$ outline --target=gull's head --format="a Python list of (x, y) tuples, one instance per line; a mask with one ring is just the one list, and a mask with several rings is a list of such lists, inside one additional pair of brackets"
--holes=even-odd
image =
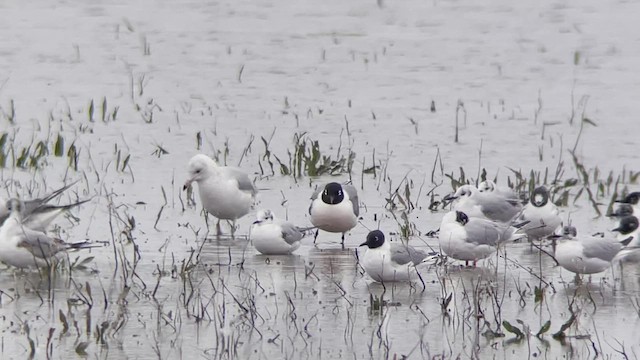
[(453, 195), (448, 195), (443, 199), (446, 201), (453, 201), (453, 200), (467, 197), (471, 197), (474, 193), (478, 192), (478, 190), (475, 186), (467, 184), (466, 184), (459, 187), (458, 188)]
[(612, 231), (620, 232), (621, 234), (626, 235), (638, 230), (639, 225), (639, 221), (637, 217), (632, 215), (630, 216), (626, 216), (621, 219), (617, 227), (611, 230)]
[(256, 221), (255, 219), (254, 224), (259, 224), (264, 222), (273, 221), (274, 217), (273, 213), (271, 210), (267, 209), (262, 209), (257, 212), (256, 217)]
[(542, 207), (546, 205), (548, 203), (549, 199), (549, 193), (545, 186), (540, 186), (536, 188), (535, 188), (532, 194), (530, 201), (533, 206), (538, 207)]
[(370, 231), (365, 242), (359, 245), (360, 246), (367, 246), (371, 249), (374, 249), (380, 247), (384, 244), (385, 240), (385, 237), (382, 231), (378, 230), (372, 230), (374, 231)]
[(479, 192), (491, 192), (495, 191), (496, 187), (496, 185), (494, 181), (490, 180), (485, 180), (478, 185), (478, 188)]
[(188, 167), (188, 178), (184, 185), (183, 189), (186, 190), (190, 186), (192, 182), (198, 182), (203, 180), (209, 177), (212, 170), (217, 166), (214, 160), (203, 154), (199, 154), (192, 157), (189, 162)]
[(577, 230), (575, 226), (567, 225), (568, 226), (564, 226), (562, 230), (562, 236), (566, 238), (571, 239), (575, 238), (577, 235)]
[(327, 204), (333, 205), (338, 204), (342, 202), (344, 198), (344, 192), (341, 184), (334, 182), (326, 184), (321, 197), (322, 201)]
[(640, 202), (640, 192), (634, 192), (630, 193), (621, 200), (617, 200), (616, 202), (629, 204), (634, 205), (638, 205)]
[(463, 185), (458, 188), (454, 195), (455, 197), (459, 198), (466, 197), (470, 197), (475, 194), (478, 190), (477, 188), (472, 185)]
[(608, 215), (608, 216), (615, 217), (623, 217), (633, 215), (634, 211), (633, 205), (625, 203), (623, 203), (618, 206), (616, 211)]
[(20, 215), (24, 209), (24, 203), (18, 199), (14, 198), (12, 198), (6, 202), (6, 207), (9, 212), (13, 215)]
[(456, 211), (456, 222), (457, 222), (463, 226), (467, 224), (469, 220), (468, 216), (464, 212), (458, 211)]

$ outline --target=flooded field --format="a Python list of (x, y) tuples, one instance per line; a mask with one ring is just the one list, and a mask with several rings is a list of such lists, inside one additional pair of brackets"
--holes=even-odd
[[(453, 261), (421, 267), (425, 283), (374, 284), (357, 264), (368, 230), (379, 228), (396, 241), (406, 239), (416, 248), (439, 251), (435, 232), (446, 210), (440, 201), (458, 185), (487, 177), (526, 194), (535, 184), (553, 185), (553, 200), (561, 204), (563, 222), (575, 224), (581, 234), (610, 233), (615, 223), (605, 216), (616, 196), (639, 189), (638, 123), (640, 83), (634, 75), (640, 57), (639, 2), (497, 1), (482, 5), (471, 1), (214, 1), (113, 1), (96, 2), (66, 1), (7, 1), (0, 4), (0, 158), (1, 196), (36, 197), (78, 180), (60, 202), (92, 199), (56, 222), (52, 232), (66, 241), (106, 242), (104, 247), (69, 254), (73, 267), (52, 273), (1, 268), (0, 275), (1, 358), (242, 358), (288, 359), (513, 358), (635, 358), (640, 352), (636, 334), (640, 327), (640, 267), (632, 263), (574, 282), (574, 276), (526, 241), (515, 243), (471, 269)], [(239, 220), (236, 239), (215, 236), (213, 217), (206, 225), (198, 195), (182, 191), (189, 159), (200, 152), (247, 171), (259, 190), (256, 209), (266, 208), (300, 226), (309, 226), (309, 201), (316, 184), (351, 181), (359, 191), (361, 219), (341, 247), (339, 234), (320, 232), (316, 245), (310, 236), (292, 256), (260, 256), (246, 239), (256, 210)]]

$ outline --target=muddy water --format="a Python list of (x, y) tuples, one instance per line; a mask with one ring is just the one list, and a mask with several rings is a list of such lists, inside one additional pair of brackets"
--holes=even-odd
[[(575, 152), (588, 169), (598, 168), (604, 176), (637, 169), (636, 123), (638, 83), (633, 75), (640, 53), (636, 16), (639, 5), (632, 2), (495, 2), (481, 6), (470, 1), (390, 2), (151, 2), (5, 2), (0, 5), (2, 41), (0, 48), (0, 105), (5, 115), (0, 121), (18, 149), (63, 135), (66, 149), (73, 143), (79, 151), (78, 170), (70, 169), (67, 157), (45, 156), (40, 169), (14, 169), (11, 162), (1, 173), (9, 194), (38, 194), (72, 180), (80, 180), (76, 192), (93, 200), (70, 218), (57, 221), (62, 239), (108, 241), (110, 245), (79, 257), (95, 256), (88, 268), (54, 276), (4, 270), (0, 275), (3, 358), (29, 357), (32, 339), (36, 357), (66, 358), (78, 353), (100, 358), (218, 358), (336, 358), (435, 357), (592, 356), (637, 351), (639, 273), (634, 266), (592, 277), (590, 283), (576, 287), (571, 274), (554, 266), (552, 259), (520, 243), (508, 247), (506, 256), (485, 261), (479, 270), (436, 266), (423, 269), (425, 284), (372, 285), (357, 265), (355, 249), (371, 227), (398, 233), (402, 208), (390, 213), (385, 201), (406, 175), (413, 182), (412, 199), (417, 208), (407, 216), (417, 229), (411, 243), (422, 248), (436, 247), (437, 241), (423, 234), (438, 227), (443, 212), (429, 213), (429, 189), (440, 197), (452, 189), (445, 173), (476, 178), (483, 167), (503, 185), (513, 169), (555, 172), (558, 162), (565, 161), (564, 178), (577, 177), (567, 150), (574, 148), (583, 116), (598, 126), (585, 125)], [(335, 235), (321, 233), (315, 247), (309, 239), (292, 257), (259, 256), (245, 240), (213, 239), (197, 207), (188, 206), (182, 188), (187, 160), (200, 150), (252, 173), (260, 190), (259, 205), (306, 226), (308, 198), (318, 179), (297, 179), (271, 172), (261, 138), (271, 139), (269, 149), (287, 164), (296, 132), (318, 141), (324, 155), (346, 156), (348, 148), (357, 154), (351, 178), (361, 192), (363, 222), (348, 235), (344, 251)], [(563, 212), (584, 234), (610, 229), (612, 222), (597, 216), (584, 197)], [(541, 338), (490, 337), (488, 330), (504, 332), (502, 320), (535, 334), (549, 318), (552, 328)], [(577, 316), (563, 343), (550, 337), (574, 312)], [(247, 235), (252, 214), (240, 220), (238, 234)], [(361, 173), (375, 162), (382, 167), (376, 176)], [(544, 288), (544, 300), (536, 302), (535, 287)], [(432, 171), (439, 151), (443, 170)], [(371, 305), (371, 298), (385, 300), (384, 306)], [(454, 142), (457, 113), (459, 143)], [(610, 193), (598, 201), (608, 204)]]

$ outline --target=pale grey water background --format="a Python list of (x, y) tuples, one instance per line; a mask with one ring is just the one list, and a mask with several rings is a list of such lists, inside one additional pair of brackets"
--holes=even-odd
[[(94, 273), (74, 271), (72, 277), (79, 287), (89, 282), (94, 305), (68, 305), (67, 298), (83, 298), (64, 273), (51, 288), (36, 274), (0, 272), (2, 358), (26, 358), (33, 338), (37, 358), (46, 357), (49, 328), (53, 328), (49, 356), (67, 359), (82, 342), (90, 358), (300, 358), (471, 357), (594, 357), (596, 352), (619, 358), (623, 343), (628, 357), (637, 357), (639, 273), (635, 266), (626, 266), (623, 279), (610, 271), (592, 278), (590, 297), (578, 295), (572, 305), (579, 317), (567, 334), (591, 336), (571, 339), (564, 345), (550, 337), (568, 317), (575, 290), (571, 275), (521, 243), (508, 248), (508, 258), (550, 281), (543, 303), (535, 303), (533, 289), (540, 280), (512, 263), (486, 262), (486, 270), (426, 269), (426, 291), (400, 283), (383, 295), (392, 304), (382, 313), (370, 313), (369, 294), (380, 295), (383, 287), (370, 283), (358, 270), (353, 250), (340, 250), (339, 237), (321, 233), (316, 249), (308, 239), (295, 256), (266, 260), (243, 241), (204, 241), (199, 266), (187, 280), (170, 271), (174, 262), (177, 270), (202, 243), (206, 230), (198, 208), (182, 210), (180, 193), (188, 159), (196, 153), (196, 133), (202, 132), (204, 153), (229, 150), (228, 163), (241, 166), (257, 178), (260, 204), (304, 226), (313, 179), (261, 175), (259, 163), (265, 150), (260, 138), (275, 135), (269, 149), (284, 160), (293, 148), (293, 134), (305, 132), (329, 155), (351, 147), (356, 154), (353, 181), (361, 191), (363, 222), (348, 235), (348, 249), (362, 242), (368, 227), (396, 233), (400, 227), (383, 205), (406, 174), (414, 182), (413, 197), (426, 179), (417, 209), (407, 215), (421, 233), (437, 228), (443, 212), (428, 212), (431, 171), (439, 148), (445, 172), (478, 177), (478, 152), (482, 144), (481, 165), (503, 185), (510, 168), (554, 172), (560, 156), (568, 163), (564, 178), (576, 177), (567, 149), (574, 147), (582, 113), (599, 126), (586, 126), (576, 152), (589, 170), (598, 167), (604, 175), (639, 169), (637, 152), (640, 39), (637, 22), (640, 4), (633, 2), (518, 2), (426, 1), (384, 2), (380, 8), (375, 1), (273, 2), (154, 2), (6, 1), (0, 4), (0, 105), (6, 115), (14, 102), (15, 125), (1, 117), (2, 130), (15, 137), (16, 149), (64, 134), (66, 149), (73, 141), (79, 150), (79, 173), (69, 169), (67, 157), (47, 156), (41, 170), (2, 170), (3, 181), (16, 180), (5, 192), (25, 196), (29, 185), (39, 194), (72, 180), (82, 180), (77, 187), (81, 197), (96, 196), (76, 214), (80, 222), (58, 221), (66, 240), (121, 238), (125, 225), (109, 213), (109, 198), (122, 218), (133, 216), (136, 227), (131, 231), (141, 255), (134, 275), (114, 265), (114, 245), (92, 251)], [(513, 334), (488, 341), (478, 310), (496, 331), (496, 313), (515, 326), (520, 318), (535, 333), (550, 318), (551, 329), (544, 338), (512, 343)], [(585, 234), (612, 228), (613, 222), (597, 216), (584, 197), (564, 213)], [(389, 180), (360, 173), (372, 165), (373, 155), (386, 166)], [(457, 102), (463, 101), (467, 126), (460, 111), (460, 144), (453, 143)], [(134, 261), (134, 245), (116, 241), (115, 253)], [(450, 192), (450, 180), (435, 171), (436, 195)], [(101, 99), (107, 98), (107, 114), (118, 108), (116, 121), (101, 122)], [(65, 333), (59, 312), (79, 323)], [(452, 302), (444, 318), (439, 302), (452, 293)], [(240, 221), (239, 233), (247, 234), (252, 214)], [(170, 153), (158, 158), (153, 154), (158, 144)], [(305, 279), (305, 263), (316, 264), (312, 275)], [(89, 101), (94, 100), (94, 122), (88, 122)], [(163, 189), (168, 199), (155, 229), (156, 217), (164, 202)], [(106, 326), (102, 342), (95, 339), (102, 323)], [(241, 156), (252, 135), (255, 139), (248, 154)], [(129, 168), (116, 169), (130, 153)], [(164, 270), (153, 299), (159, 268)], [(426, 247), (419, 238), (411, 238), (413, 245)], [(571, 126), (572, 95), (576, 118)], [(121, 297), (125, 282), (132, 288)], [(611, 196), (600, 199), (605, 209)], [(421, 236), (432, 247), (437, 241)]]

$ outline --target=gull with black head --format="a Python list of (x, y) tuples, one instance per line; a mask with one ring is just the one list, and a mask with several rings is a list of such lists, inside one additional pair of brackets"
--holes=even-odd
[(612, 229), (611, 231), (620, 233), (617, 237), (618, 241), (624, 241), (630, 237), (629, 247), (640, 247), (640, 221), (635, 215), (629, 215), (621, 218), (616, 228)]
[[(359, 214), (359, 203), (357, 191), (355, 187), (349, 184), (343, 185), (336, 182), (331, 182), (321, 187), (318, 187), (311, 197), (311, 204), (309, 209), (310, 219), (311, 223), (320, 230), (335, 233), (342, 233), (342, 245), (344, 246), (345, 233), (353, 228), (357, 225)], [(317, 239), (318, 231), (316, 231), (315, 239)]]
[(430, 258), (429, 254), (414, 248), (406, 244), (399, 242), (392, 242), (386, 241), (384, 233), (379, 230), (373, 230), (368, 234), (365, 242), (360, 245), (368, 247), (364, 255), (360, 257), (360, 263), (364, 270), (374, 281), (381, 282), (408, 281), (417, 276), (422, 280), (416, 266), (421, 264)]
[(614, 201), (619, 204), (616, 210), (608, 216), (623, 217), (629, 215), (640, 216), (640, 192), (633, 192), (626, 195), (623, 199)]
[(518, 218), (518, 221), (529, 221), (529, 223), (523, 226), (523, 230), (530, 240), (539, 240), (548, 236), (552, 235), (561, 224), (562, 220), (559, 214), (559, 210), (555, 204), (551, 201), (549, 192), (545, 186), (538, 186), (532, 193), (529, 202), (526, 204)]

